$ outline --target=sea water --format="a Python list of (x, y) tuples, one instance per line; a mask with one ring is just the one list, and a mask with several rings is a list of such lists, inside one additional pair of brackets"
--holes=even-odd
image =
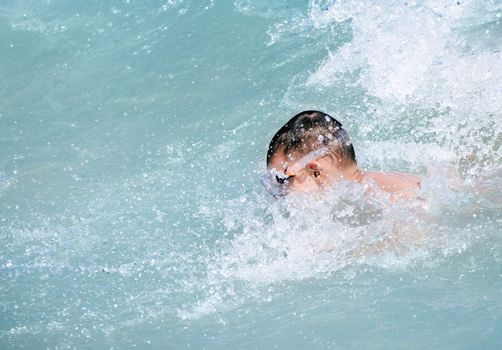
[[(316, 0), (114, 1), (2, 0), (0, 12), (0, 349), (502, 349), (502, 2), (497, 0), (424, 1)], [(293, 195), (277, 201), (260, 186), (267, 146), (275, 131), (293, 115), (306, 109), (320, 109), (339, 119), (352, 137), (360, 167), (370, 170), (408, 171), (424, 177), (419, 200), (407, 202), (368, 201), (358, 185), (341, 182), (321, 195)]]

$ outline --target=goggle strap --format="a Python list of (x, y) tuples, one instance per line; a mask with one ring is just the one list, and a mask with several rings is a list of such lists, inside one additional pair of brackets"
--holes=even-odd
[(294, 174), (298, 171), (302, 169), (306, 166), (312, 161), (320, 158), (324, 156), (330, 152), (330, 148), (325, 146), (309, 153), (296, 162), (291, 169), (291, 172)]

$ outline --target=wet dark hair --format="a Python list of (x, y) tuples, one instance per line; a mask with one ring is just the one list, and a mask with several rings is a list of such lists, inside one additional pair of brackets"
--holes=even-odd
[(325, 146), (330, 147), (336, 142), (342, 159), (347, 159), (356, 164), (355, 152), (346, 131), (342, 128), (342, 124), (338, 121), (324, 112), (312, 110), (308, 110), (297, 114), (286, 123), (273, 137), (269, 145), (267, 155), (267, 167), (269, 166), (274, 155), (279, 151), (287, 154), (291, 151), (298, 151), (304, 154), (308, 153)]

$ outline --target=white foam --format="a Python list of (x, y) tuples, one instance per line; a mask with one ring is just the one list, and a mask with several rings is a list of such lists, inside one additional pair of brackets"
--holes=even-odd
[[(214, 257), (208, 257), (206, 275), (203, 279), (191, 282), (190, 287), (203, 291), (195, 301), (178, 309), (178, 316), (183, 319), (196, 319), (206, 315), (220, 312), (236, 306), (252, 297), (268, 301), (267, 288), (283, 281), (302, 280), (329, 275), (345, 269), (356, 270), (367, 265), (391, 269), (402, 269), (417, 261), (422, 261), (442, 247), (432, 247), (427, 243), (431, 234), (436, 231), (434, 220), (429, 219), (435, 215), (429, 209), (439, 207), (432, 205), (427, 210), (421, 201), (416, 202), (393, 204), (384, 196), (369, 200), (362, 185), (342, 182), (322, 195), (292, 195), (283, 200), (270, 203), (269, 199), (258, 197), (246, 200), (240, 208), (229, 203), (225, 221), (231, 223), (227, 228), (235, 231), (228, 240), (222, 241), (221, 248)], [(454, 194), (448, 191), (447, 186), (439, 192)], [(429, 196), (434, 191), (426, 191)]]
[[(428, 121), (428, 125), (416, 125), (414, 132), (428, 134), (429, 142), (433, 140), (458, 155), (458, 159), (474, 159), (467, 172), (473, 176), (494, 167), (501, 163), (502, 91), (500, 82), (502, 78), (502, 52), (495, 47), (481, 44), (488, 38), (483, 31), (476, 36), (468, 35), (469, 29), (499, 20), (501, 6), (490, 2), (483, 7), (477, 1), (462, 1), (459, 6), (453, 2), (448, 5), (430, 1), (421, 2), (417, 1), (402, 2), (388, 1), (333, 1), (322, 5), (317, 1), (311, 1), (310, 19), (319, 30), (331, 22), (349, 21), (352, 28), (352, 40), (327, 55), (324, 61), (307, 79), (307, 88), (325, 89), (326, 87), (344, 85), (352, 89), (354, 83), (365, 92), (368, 112), (372, 114), (373, 120), (361, 122), (375, 128), (378, 124), (392, 123), (405, 110), (415, 111), (415, 118)], [(410, 118), (409, 114), (401, 117)], [(480, 16), (473, 17), (474, 12)]]

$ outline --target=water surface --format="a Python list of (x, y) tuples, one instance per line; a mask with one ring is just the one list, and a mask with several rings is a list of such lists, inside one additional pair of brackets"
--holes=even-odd
[[(462, 1), (439, 4), (434, 1), (151, 1), (3, 1), (0, 8), (0, 348), (229, 349), (500, 349), (502, 345), (502, 218), (501, 214), (502, 114), (502, 3), (498, 1)], [(303, 109), (322, 109), (342, 121), (351, 135), (361, 167), (373, 170), (409, 171), (423, 176), (426, 202), (367, 204), (359, 187), (342, 183), (321, 196), (295, 196), (276, 202), (259, 186), (268, 142), (280, 125)], [(385, 249), (366, 250), (383, 242)]]

